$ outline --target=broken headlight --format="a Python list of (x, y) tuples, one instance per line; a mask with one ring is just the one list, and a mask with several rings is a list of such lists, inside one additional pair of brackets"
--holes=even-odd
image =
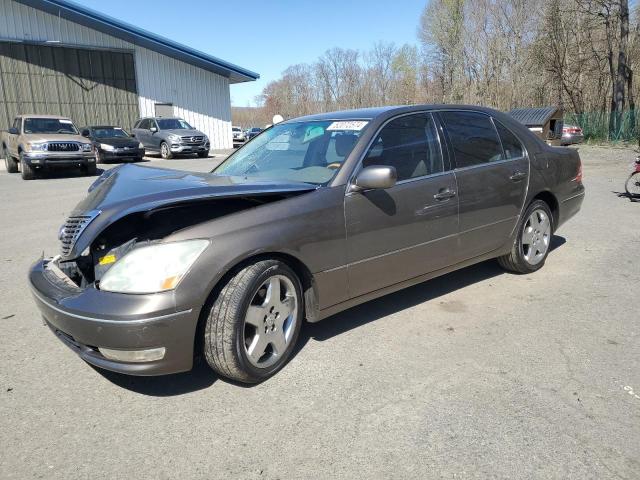
[(104, 275), (99, 284), (100, 290), (125, 293), (154, 293), (174, 289), (209, 243), (209, 240), (189, 240), (180, 242), (166, 243), (160, 243), (133, 249), (113, 265)]

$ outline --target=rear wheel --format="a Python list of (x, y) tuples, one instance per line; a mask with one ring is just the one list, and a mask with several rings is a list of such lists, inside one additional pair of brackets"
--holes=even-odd
[(172, 159), (173, 155), (167, 143), (163, 141), (160, 146), (160, 153), (162, 158), (165, 159)]
[(18, 171), (18, 165), (16, 161), (14, 159), (9, 153), (9, 151), (5, 148), (3, 151), (5, 162), (6, 169), (8, 173), (17, 173)]
[(625, 187), (626, 192), (629, 196), (634, 197), (640, 197), (640, 172), (633, 172), (629, 177), (626, 182)]
[(204, 353), (208, 364), (221, 375), (244, 383), (257, 383), (271, 376), (284, 366), (294, 349), (303, 319), (303, 300), (300, 282), (294, 272), (285, 264), (276, 260), (264, 260), (245, 267), (232, 277), (221, 289), (209, 311), (204, 330)]
[(517, 273), (531, 273), (543, 267), (548, 254), (553, 231), (552, 216), (548, 206), (544, 201), (535, 200), (526, 210), (518, 226), (518, 233), (510, 253), (498, 258), (498, 262), (504, 269)]
[(21, 154), (20, 162), (20, 166), (21, 176), (23, 180), (31, 180), (35, 179), (35, 169), (28, 164), (25, 160)]

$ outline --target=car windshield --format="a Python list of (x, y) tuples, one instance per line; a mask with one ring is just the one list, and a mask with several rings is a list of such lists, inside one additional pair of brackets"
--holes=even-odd
[(158, 119), (157, 121), (159, 129), (162, 130), (188, 129), (192, 129), (194, 128), (185, 121), (181, 119)]
[(97, 128), (93, 130), (94, 137), (99, 138), (125, 138), (130, 136), (121, 128), (115, 127), (108, 127), (106, 128)]
[(71, 121), (66, 119), (44, 118), (28, 118), (24, 120), (24, 134), (78, 134), (77, 130)]
[(237, 127), (233, 127), (232, 130), (234, 132), (240, 132), (241, 130), (241, 129)]
[(343, 121), (328, 121), (291, 122), (276, 125), (265, 131), (231, 156), (212, 172), (215, 174), (235, 176), (254, 177), (310, 183), (320, 185), (327, 184), (335, 175), (355, 145), (361, 133), (368, 122), (359, 120)]
[(254, 132), (259, 132), (262, 130), (259, 128), (254, 128), (250, 129), (250, 131), (256, 133)]

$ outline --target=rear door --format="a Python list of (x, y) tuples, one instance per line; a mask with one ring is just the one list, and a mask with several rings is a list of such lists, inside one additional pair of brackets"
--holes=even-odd
[(469, 259), (495, 250), (503, 246), (510, 236), (515, 227), (520, 216), (528, 185), (529, 171), (529, 161), (522, 144), (512, 132), (488, 115), (480, 112), (464, 111), (443, 111), (438, 113), (444, 124), (450, 149), (453, 153), (458, 187), (459, 203), (460, 253), (462, 259)]
[(399, 179), (391, 189), (348, 193), (345, 198), (345, 214), (347, 235), (349, 294), (352, 298), (434, 271), (451, 263), (455, 250), (458, 227), (458, 205), (455, 177), (443, 155), (436, 125), (430, 113), (418, 113), (397, 117), (386, 124), (376, 136), (362, 162), (362, 167), (373, 165), (387, 165), (395, 167)]
[(138, 121), (132, 130), (133, 133), (136, 139), (142, 143), (146, 147), (148, 147), (148, 141), (149, 143), (148, 134), (148, 130), (146, 127), (149, 123), (149, 119), (143, 119)]

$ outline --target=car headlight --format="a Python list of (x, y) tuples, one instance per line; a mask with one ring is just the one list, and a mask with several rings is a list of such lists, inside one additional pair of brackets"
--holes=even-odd
[(169, 134), (168, 137), (168, 139), (174, 142), (179, 142), (181, 139), (181, 137), (175, 134)]
[(174, 289), (209, 243), (209, 240), (189, 240), (178, 242), (159, 244), (136, 248), (128, 253), (114, 264), (101, 279), (99, 286), (101, 290), (125, 293), (155, 293)]
[(115, 147), (111, 145), (107, 144), (101, 143), (100, 146), (101, 149), (107, 151), (111, 151), (115, 150)]
[(47, 149), (47, 143), (45, 142), (43, 143), (33, 143), (27, 144), (27, 150), (30, 151), (46, 151)]
[(138, 144), (138, 149), (144, 149), (144, 145), (141, 143)]
[(82, 151), (85, 152), (91, 152), (92, 150), (92, 144), (90, 143), (83, 143), (82, 146)]

